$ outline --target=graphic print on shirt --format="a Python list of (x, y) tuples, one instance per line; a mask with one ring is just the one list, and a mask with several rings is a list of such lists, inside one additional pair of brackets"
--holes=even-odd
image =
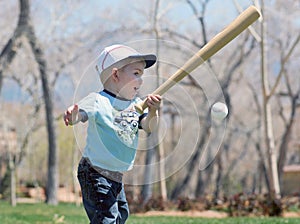
[(116, 132), (119, 138), (125, 143), (129, 145), (132, 145), (138, 131), (139, 118), (139, 114), (137, 112), (133, 111), (121, 111), (115, 115), (114, 122), (115, 127), (116, 125)]

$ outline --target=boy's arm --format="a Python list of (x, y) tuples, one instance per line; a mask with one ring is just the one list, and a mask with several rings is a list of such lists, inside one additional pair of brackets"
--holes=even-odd
[(156, 130), (158, 126), (159, 118), (158, 114), (158, 110), (160, 106), (161, 100), (161, 96), (159, 95), (148, 95), (147, 100), (148, 109), (148, 113), (146, 117), (141, 120), (141, 125), (144, 131), (148, 132), (149, 133)]

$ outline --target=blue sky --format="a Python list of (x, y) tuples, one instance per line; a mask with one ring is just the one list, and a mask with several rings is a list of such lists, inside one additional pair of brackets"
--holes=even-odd
[[(206, 21), (210, 27), (214, 25), (223, 27), (223, 25), (228, 23), (234, 19), (238, 13), (234, 5), (232, 0), (211, 0), (207, 6), (205, 17)], [(185, 1), (181, 1), (182, 3), (177, 5), (177, 7), (172, 10), (172, 15), (171, 15), (174, 19), (181, 20), (185, 18), (187, 22), (188, 23), (189, 23), (193, 20), (195, 20), (194, 16), (190, 8)], [(247, 0), (238, 0), (239, 4), (243, 7), (243, 9), (247, 8), (251, 3), (251, 1)], [(195, 2), (200, 2), (198, 1), (192, 1)], [(200, 7), (199, 3), (198, 6)]]
[[(33, 6), (34, 18), (38, 24), (37, 33), (42, 38), (47, 38), (47, 34), (48, 28), (53, 26), (53, 14), (57, 17), (63, 17), (66, 13), (68, 26), (60, 29), (59, 22), (55, 33), (52, 31), (55, 35), (62, 35), (62, 30), (65, 36), (70, 32), (81, 32), (77, 30), (82, 28), (82, 24), (99, 26), (99, 20), (103, 20), (103, 25), (112, 28), (119, 25), (128, 19), (129, 20), (139, 22), (148, 23), (148, 25), (152, 22), (142, 13), (147, 14), (154, 8), (154, 0), (140, 0), (142, 1), (130, 0), (125, 1), (123, 0), (99, 0), (83, 1), (80, 3), (66, 5), (64, 1), (56, 2), (55, 5), (50, 1), (40, 0), (34, 2)], [(178, 23), (178, 29), (192, 30), (196, 27), (199, 27), (199, 23), (195, 18), (191, 9), (188, 5), (185, 0), (174, 0), (170, 1), (164, 0), (160, 0), (160, 13), (164, 12), (163, 19), (167, 18), (174, 24)], [(232, 0), (210, 0), (205, 14), (205, 21), (209, 29), (218, 31), (231, 22), (238, 14), (238, 13)], [(252, 4), (252, 0), (237, 0), (243, 9), (245, 9)], [(191, 0), (196, 4), (197, 8), (201, 8), (200, 0)]]

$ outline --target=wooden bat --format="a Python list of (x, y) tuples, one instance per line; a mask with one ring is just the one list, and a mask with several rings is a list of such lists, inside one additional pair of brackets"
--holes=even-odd
[[(163, 95), (166, 92), (173, 86), (212, 56), (242, 32), (255, 21), (261, 16), (257, 8), (253, 6), (250, 6), (244, 11), (233, 21), (222, 31), (218, 34), (203, 47), (178, 70), (168, 79), (153, 92), (153, 94)], [(147, 107), (146, 99), (144, 101), (136, 105), (135, 104), (135, 108), (138, 112), (142, 113)]]

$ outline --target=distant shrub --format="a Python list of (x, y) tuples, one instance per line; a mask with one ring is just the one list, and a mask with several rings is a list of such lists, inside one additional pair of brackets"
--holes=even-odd
[(141, 199), (135, 201), (130, 198), (128, 198), (130, 209), (132, 213), (137, 213), (151, 211), (166, 211), (170, 210), (185, 211), (195, 210), (198, 211), (209, 210), (213, 210), (220, 211), (228, 213), (232, 217), (238, 217), (245, 216), (249, 217), (272, 216), (282, 216), (284, 211), (290, 211), (288, 210), (299, 211), (300, 209), (300, 197), (296, 195), (296, 196), (285, 197), (279, 200), (271, 200), (267, 194), (263, 195), (259, 194), (248, 194), (240, 193), (229, 197), (220, 198), (216, 199), (212, 197), (206, 197), (195, 199), (191, 199), (187, 197), (180, 197), (175, 200), (171, 201), (165, 201), (160, 197), (152, 197), (146, 202)]

